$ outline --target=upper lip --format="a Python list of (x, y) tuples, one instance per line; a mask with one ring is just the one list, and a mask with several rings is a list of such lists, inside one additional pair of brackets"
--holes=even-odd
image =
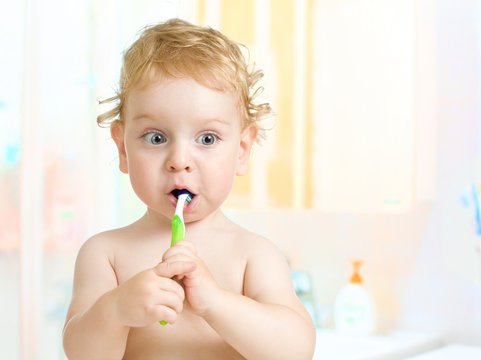
[(187, 186), (179, 185), (175, 185), (171, 190), (169, 193), (171, 193), (175, 190), (185, 190), (189, 191), (192, 195), (196, 195), (196, 194), (192, 189)]

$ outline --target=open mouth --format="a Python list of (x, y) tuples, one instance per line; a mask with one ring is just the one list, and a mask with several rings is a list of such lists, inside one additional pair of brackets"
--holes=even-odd
[(170, 193), (178, 199), (179, 195), (183, 194), (187, 194), (189, 195), (187, 199), (187, 203), (190, 203), (195, 196), (196, 195), (192, 193), (186, 189), (175, 189)]

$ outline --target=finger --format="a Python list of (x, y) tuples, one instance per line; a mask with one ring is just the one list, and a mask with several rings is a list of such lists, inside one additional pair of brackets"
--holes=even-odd
[(184, 296), (178, 296), (180, 295), (176, 292), (163, 291), (159, 296), (159, 297), (155, 303), (155, 305), (164, 306), (165, 306), (173, 310), (177, 313), (181, 312), (183, 308), (183, 304)]
[(165, 251), (162, 257), (162, 261), (165, 261), (171, 257), (175, 255), (182, 254), (189, 256), (197, 256), (195, 249), (192, 245), (187, 242), (183, 241), (178, 241), (174, 246), (170, 248)]
[(170, 278), (164, 277), (159, 277), (159, 281), (161, 281), (159, 284), (159, 289), (165, 292), (168, 292), (176, 294), (179, 300), (183, 302), (185, 298), (185, 293), (183, 287), (178, 283)]
[(155, 310), (155, 312), (154, 316), (157, 320), (158, 321), (164, 321), (170, 324), (171, 324), (175, 323), (178, 317), (178, 312), (177, 312), (171, 308), (163, 305), (159, 305)]
[(176, 275), (183, 275), (192, 271), (196, 268), (196, 264), (191, 261), (169, 261), (167, 262), (161, 262), (155, 267), (153, 269), (156, 274), (163, 277), (170, 278)]
[(195, 246), (192, 242), (186, 240), (182, 240), (177, 242), (176, 242), (173, 247), (182, 248), (188, 249), (194, 253), (196, 253), (197, 252)]
[(177, 254), (170, 255), (166, 257), (163, 261), (165, 263), (184, 262), (196, 262), (196, 258), (195, 258), (191, 255), (181, 253), (177, 253)]
[(172, 259), (172, 258), (177, 257), (180, 255), (186, 256), (184, 255), (186, 255), (182, 248), (171, 248), (165, 252), (162, 257), (162, 262), (165, 262)]

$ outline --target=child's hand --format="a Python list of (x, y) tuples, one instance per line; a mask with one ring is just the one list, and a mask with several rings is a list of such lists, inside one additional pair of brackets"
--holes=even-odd
[(174, 276), (182, 276), (187, 272), (192, 271), (195, 267), (194, 262), (172, 261), (168, 263), (161, 262), (155, 267), (141, 272), (113, 290), (117, 315), (119, 320), (123, 325), (133, 327), (141, 327), (149, 325), (159, 320), (163, 320), (169, 323), (174, 323), (183, 308), (183, 303), (185, 295), (183, 288), (175, 281), (171, 279)]
[(191, 310), (198, 315), (202, 316), (206, 314), (213, 306), (214, 301), (219, 298), (219, 292), (221, 289), (213, 277), (211, 273), (202, 259), (198, 257), (196, 250), (192, 242), (186, 241), (178, 241), (175, 245), (167, 250), (163, 256), (163, 263), (180, 262), (192, 262), (197, 265), (191, 271), (176, 275), (175, 279), (179, 281), (182, 280), (184, 286), (186, 297)]

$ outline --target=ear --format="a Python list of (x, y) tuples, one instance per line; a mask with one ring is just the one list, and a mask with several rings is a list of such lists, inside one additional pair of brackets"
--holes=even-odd
[(124, 123), (118, 120), (112, 123), (110, 129), (112, 137), (118, 149), (119, 157), (119, 167), (120, 171), (126, 174), (128, 173), (128, 169), (127, 156), (125, 148), (124, 135)]
[(238, 164), (237, 168), (236, 175), (243, 176), (247, 174), (249, 169), (249, 162), (251, 150), (257, 136), (258, 131), (257, 127), (253, 125), (250, 125), (244, 129), (241, 134), (240, 144), (238, 158)]

